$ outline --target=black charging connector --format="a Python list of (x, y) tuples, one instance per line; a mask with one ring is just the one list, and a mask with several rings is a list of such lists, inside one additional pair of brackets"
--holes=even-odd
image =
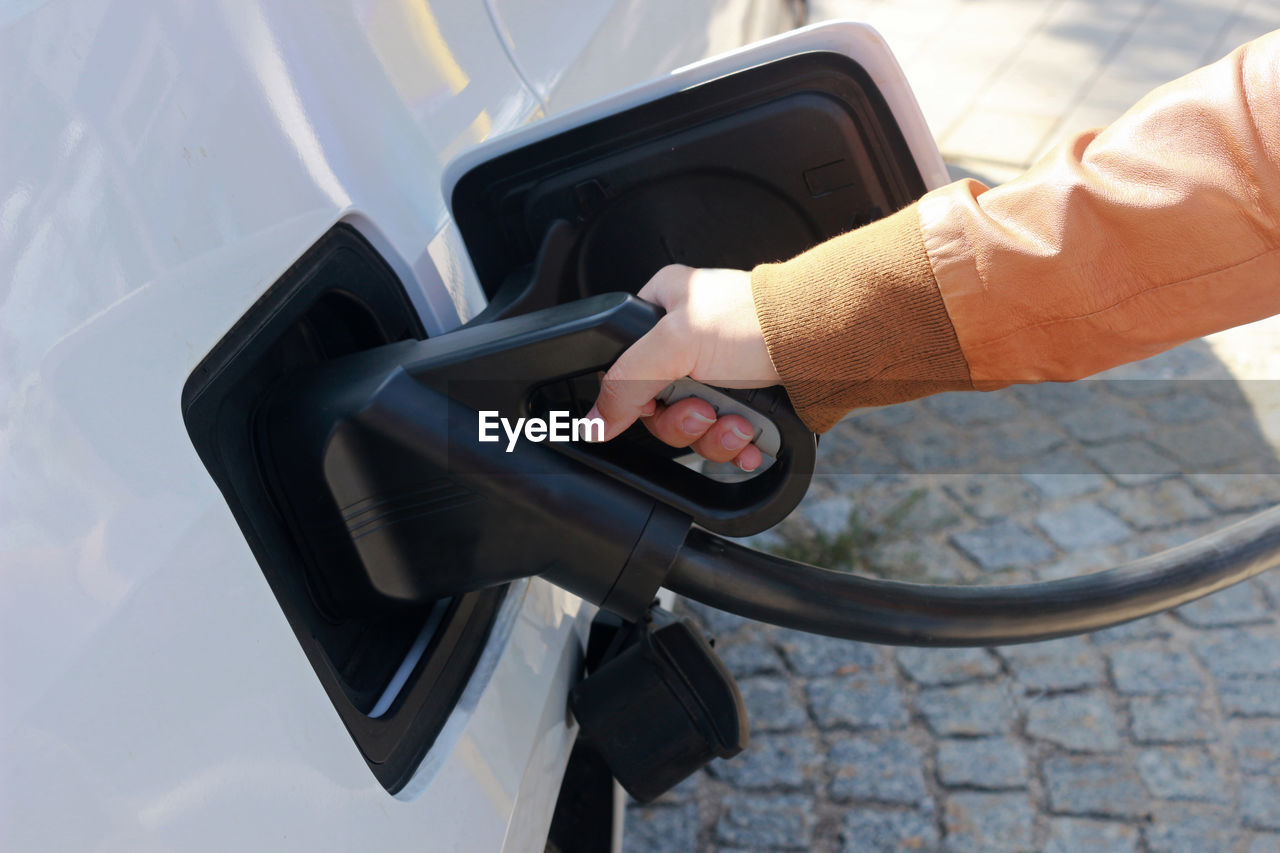
[(301, 425), (286, 428), (293, 440), (273, 448), (276, 462), (290, 472), (287, 479), (277, 468), (279, 488), (287, 488), (298, 524), (308, 529), (312, 556), (339, 609), (358, 608), (362, 603), (393, 601), (415, 604), (536, 574), (631, 619), (639, 618), (658, 590), (690, 526), (690, 518), (641, 493), (539, 445), (526, 444), (508, 454), (500, 444), (476, 442), (475, 412), (400, 373), (381, 386), (356, 412), (323, 427), (324, 436), (308, 434)]
[(513, 421), (533, 415), (549, 386), (568, 387), (571, 398), (659, 320), (661, 310), (628, 294), (608, 294), (461, 330), (428, 340), (390, 344), (293, 375), (275, 393), (256, 421), (262, 467), (331, 612), (341, 613), (398, 603), (411, 606), (537, 574), (607, 609), (637, 620), (657, 592), (692, 523), (736, 535), (764, 530), (790, 512), (807, 489), (816, 450), (815, 441), (778, 388), (731, 393), (775, 422), (785, 446), (769, 469), (745, 483), (720, 484), (628, 438), (603, 444), (479, 441), (481, 410)]

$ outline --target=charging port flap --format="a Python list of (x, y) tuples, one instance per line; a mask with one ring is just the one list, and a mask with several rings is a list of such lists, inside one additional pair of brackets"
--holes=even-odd
[(749, 269), (759, 263), (787, 259), (824, 240), (894, 212), (946, 180), (946, 172), (908, 85), (884, 41), (866, 25), (838, 22), (803, 29), (685, 69), (673, 75), (494, 140), (467, 153), (446, 171), (445, 194), (490, 304), (481, 321), (611, 291), (635, 291), (666, 264)]

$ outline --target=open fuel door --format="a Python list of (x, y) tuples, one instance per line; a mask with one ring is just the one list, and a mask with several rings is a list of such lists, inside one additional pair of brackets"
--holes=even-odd
[(948, 177), (908, 83), (885, 42), (869, 26), (838, 21), (802, 29), (693, 66), (473, 149), (447, 170), (444, 191), (490, 305), (478, 320), (487, 321), (609, 291), (635, 291), (665, 264), (748, 269), (758, 263), (786, 259), (819, 242), (896, 211)]

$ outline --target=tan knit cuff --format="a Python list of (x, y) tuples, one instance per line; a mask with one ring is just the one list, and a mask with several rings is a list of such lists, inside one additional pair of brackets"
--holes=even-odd
[(969, 370), (935, 280), (922, 238), (915, 204), (886, 218), (830, 240), (787, 262), (757, 266), (752, 273), (754, 301), (770, 356), (800, 416), (814, 432), (825, 432), (854, 407), (886, 405), (949, 390), (972, 389)]

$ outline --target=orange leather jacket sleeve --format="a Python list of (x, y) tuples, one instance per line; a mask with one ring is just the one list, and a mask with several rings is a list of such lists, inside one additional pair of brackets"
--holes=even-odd
[(891, 218), (837, 238), (785, 263), (758, 266), (752, 276), (757, 310), (774, 363), (806, 423), (824, 431), (852, 407), (893, 402), (949, 389), (989, 390), (1017, 382), (1066, 381), (1152, 355), (1199, 336), (1280, 313), (1280, 30), (1247, 44), (1216, 63), (1153, 91), (1105, 130), (1082, 133), (1060, 145), (1022, 176), (993, 190), (969, 179), (936, 190)]

